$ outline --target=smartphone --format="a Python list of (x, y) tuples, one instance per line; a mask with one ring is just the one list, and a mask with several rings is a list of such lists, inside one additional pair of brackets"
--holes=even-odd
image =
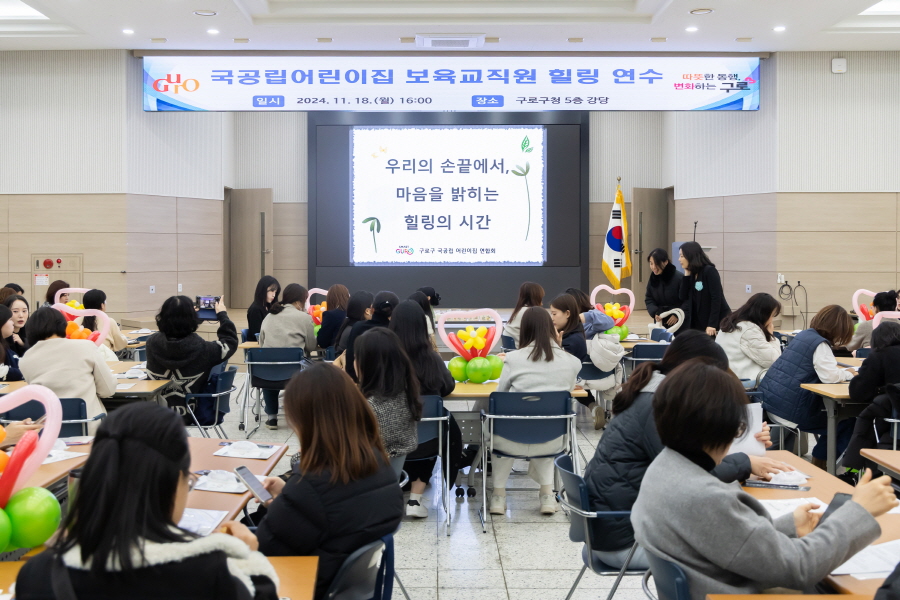
[(198, 310), (197, 317), (202, 320), (215, 320), (217, 317), (215, 309), (216, 303), (220, 300), (220, 296), (195, 296), (195, 305)]
[(35, 420), (34, 424), (42, 424), (46, 421), (47, 417), (46, 413), (45, 415), (41, 417), (36, 421)]
[(852, 494), (842, 493), (837, 493), (831, 501), (819, 521), (819, 526), (827, 518), (844, 504), (852, 498)]
[(259, 480), (250, 471), (246, 466), (240, 466), (234, 469), (234, 471), (238, 478), (246, 485), (253, 495), (260, 503), (265, 504), (273, 500), (273, 496), (267, 491)]

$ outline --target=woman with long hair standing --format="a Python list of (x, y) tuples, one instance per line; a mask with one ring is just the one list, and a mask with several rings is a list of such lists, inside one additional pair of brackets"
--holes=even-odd
[(687, 324), (681, 329), (692, 329), (705, 332), (714, 337), (717, 333), (721, 322), (731, 311), (725, 298), (719, 273), (698, 242), (691, 241), (682, 245), (679, 251), (679, 262), (684, 269), (685, 275), (682, 280), (680, 299), (683, 303), (683, 307)]

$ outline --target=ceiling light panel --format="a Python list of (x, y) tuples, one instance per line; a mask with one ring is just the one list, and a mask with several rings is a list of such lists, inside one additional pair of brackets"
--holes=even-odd
[(218, 12), (211, 10), (195, 10), (193, 13), (194, 15), (207, 17), (216, 16)]
[(703, 8), (699, 9), (695, 9), (690, 11), (690, 14), (695, 15), (703, 15), (711, 13), (715, 11), (712, 9), (706, 8)]

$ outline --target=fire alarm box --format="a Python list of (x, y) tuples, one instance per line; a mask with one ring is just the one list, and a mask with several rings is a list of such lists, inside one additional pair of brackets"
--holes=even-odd
[[(58, 254), (44, 253), (31, 255), (31, 295), (29, 299), (34, 309), (44, 302), (48, 287), (53, 281), (64, 280), (72, 287), (76, 288), (83, 287), (83, 254)], [(30, 286), (23, 285), (26, 289)]]

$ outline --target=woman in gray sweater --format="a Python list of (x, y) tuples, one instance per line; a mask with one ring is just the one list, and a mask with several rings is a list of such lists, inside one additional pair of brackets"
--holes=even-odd
[(811, 588), (837, 567), (878, 538), (882, 531), (875, 519), (898, 504), (887, 476), (871, 481), (871, 472), (866, 473), (850, 499), (820, 524), (821, 514), (809, 512), (819, 507), (808, 503), (773, 521), (764, 506), (735, 483), (723, 483), (709, 472), (724, 459), (733, 440), (745, 427), (746, 392), (736, 377), (696, 358), (675, 369), (658, 388), (652, 402), (657, 430), (665, 448), (646, 471), (631, 517), (637, 541), (650, 554), (679, 565), (686, 572), (692, 600), (704, 600), (708, 594), (754, 594), (777, 587), (805, 590)]

